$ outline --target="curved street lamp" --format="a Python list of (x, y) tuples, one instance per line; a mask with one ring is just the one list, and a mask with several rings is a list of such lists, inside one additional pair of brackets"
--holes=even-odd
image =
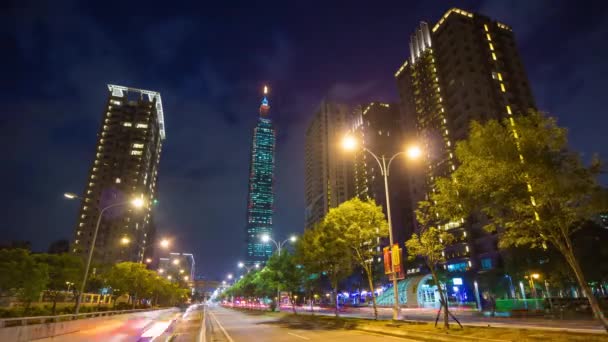
[[(87, 280), (96, 240), (98, 233), (99, 227), (104, 213), (109, 209), (121, 206), (130, 205), (136, 208), (140, 208), (144, 206), (145, 202), (142, 197), (137, 197), (129, 201), (125, 201), (112, 204), (102, 208), (99, 213), (99, 216), (95, 228), (89, 249), (83, 280), (80, 287), (79, 296), (78, 294), (75, 310), (75, 315), (79, 314), (79, 310), (81, 305), (83, 292), (84, 292)], [(64, 197), (71, 200), (74, 199), (81, 199), (79, 196), (73, 193), (64, 193)], [(124, 241), (129, 238), (123, 237), (122, 241)]]
[(281, 251), (284, 246), (287, 242), (291, 242), (292, 243), (296, 242), (297, 238), (294, 234), (289, 238), (281, 242), (278, 242), (271, 238), (268, 234), (263, 234), (260, 238), (261, 241), (265, 243), (271, 242), (276, 246), (279, 257), (281, 255)]
[[(390, 167), (393, 161), (397, 156), (404, 155), (411, 159), (417, 159), (423, 153), (418, 146), (411, 146), (404, 151), (399, 152), (395, 154), (387, 160), (384, 154), (379, 157), (364, 146), (359, 146), (362, 150), (370, 154), (377, 162), (380, 168), (381, 174), (384, 178), (386, 205), (389, 233), (389, 242), (392, 248), (394, 242), (393, 237), (389, 192), (388, 179)], [(393, 314), (393, 319), (395, 320), (399, 319), (400, 311), (397, 276), (393, 262), (394, 258), (391, 258), (391, 267), (393, 282), (394, 301)], [(354, 151), (359, 145), (358, 141), (353, 136), (347, 136), (342, 140), (342, 145), (345, 150)]]
[(247, 266), (245, 263), (241, 262), (238, 263), (238, 268), (245, 268), (248, 274), (252, 269), (259, 269), (260, 265), (261, 264), (257, 263), (251, 266)]

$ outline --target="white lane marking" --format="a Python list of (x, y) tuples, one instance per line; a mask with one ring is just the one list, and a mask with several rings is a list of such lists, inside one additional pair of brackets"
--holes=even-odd
[(310, 340), (310, 338), (293, 333), (289, 332), (286, 334), (290, 335), (306, 340)]
[(211, 316), (215, 321), (220, 328), (223, 333), (225, 336), (229, 341), (230, 342), (234, 342), (234, 341), (227, 332), (221, 324), (213, 312), (209, 311), (209, 313)]
[(205, 306), (204, 304), (202, 313), (201, 326), (197, 342), (206, 342), (206, 305)]

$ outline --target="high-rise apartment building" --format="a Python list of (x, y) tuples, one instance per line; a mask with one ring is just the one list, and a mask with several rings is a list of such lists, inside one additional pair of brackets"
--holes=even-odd
[[(353, 114), (353, 123), (351, 133), (359, 142), (362, 148), (351, 156), (354, 163), (353, 171), (354, 181), (354, 195), (362, 199), (372, 198), (377, 204), (382, 206), (386, 215), (386, 200), (384, 179), (377, 161), (372, 155), (362, 149), (366, 149), (380, 157), (384, 155), (387, 161), (396, 154), (405, 150), (409, 139), (403, 133), (399, 108), (398, 104), (390, 103), (372, 102), (361, 106), (357, 106)], [(395, 243), (403, 244), (405, 240), (411, 236), (414, 226), (407, 176), (407, 162), (405, 156), (401, 155), (395, 158), (391, 164), (388, 177), (391, 208), (391, 218)]]
[[(485, 16), (454, 8), (446, 12), (440, 20), (432, 27), (423, 22), (410, 38), (410, 56), (395, 74), (401, 101), (400, 106), (407, 130), (417, 135), (420, 144), (424, 149), (427, 161), (426, 168), (412, 177), (411, 190), (414, 203), (425, 198), (432, 190), (432, 183), (436, 177), (446, 176), (457, 167), (454, 153), (455, 143), (467, 137), (469, 125), (472, 120), (483, 121), (491, 119), (503, 119), (520, 114), (524, 114), (535, 106), (527, 76), (517, 49), (514, 36), (510, 27)], [(445, 222), (445, 228), (450, 229), (455, 236), (464, 239), (444, 251), (448, 260), (446, 267), (449, 271), (481, 270), (493, 268), (498, 260), (496, 236), (483, 232), (480, 223), (466, 222)]]
[(349, 106), (323, 100), (316, 111), (306, 131), (305, 152), (305, 202), (306, 206), (305, 219), (306, 229), (321, 221), (330, 208), (336, 207), (353, 196), (352, 157), (341, 149), (341, 141), (348, 132), (351, 124), (351, 110)]
[[(94, 262), (103, 263), (113, 263), (123, 261), (140, 261), (152, 254), (150, 240), (154, 230), (152, 222), (152, 208), (155, 198), (159, 159), (165, 132), (161, 97), (158, 92), (113, 85), (108, 85), (108, 98), (104, 109), (95, 150), (95, 157), (91, 167), (84, 192), (81, 197), (82, 203), (72, 245), (72, 252), (82, 256), (88, 255), (97, 222), (103, 210), (94, 250)], [(143, 208), (138, 209), (130, 207), (128, 203), (134, 197), (142, 198), (144, 202)]]
[(259, 111), (260, 115), (256, 126), (253, 132), (249, 176), (246, 235), (247, 249), (247, 263), (252, 264), (264, 262), (272, 255), (272, 244), (261, 242), (261, 236), (265, 234), (272, 235), (272, 231), (274, 208), (274, 193), (275, 145), (276, 140), (274, 127), (268, 116), (270, 108), (267, 96), (267, 87), (265, 87), (263, 99)]

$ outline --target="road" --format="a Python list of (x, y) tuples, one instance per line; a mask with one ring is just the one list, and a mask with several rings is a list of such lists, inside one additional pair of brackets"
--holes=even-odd
[(210, 306), (207, 311), (207, 342), (245, 342), (256, 341), (263, 342), (267, 341), (278, 342), (328, 341), (333, 342), (377, 342), (391, 340), (406, 342), (414, 342), (419, 340), (392, 337), (351, 330), (335, 330), (321, 329), (311, 325), (302, 324), (294, 325), (279, 322), (276, 318), (262, 314), (257, 315), (247, 314), (217, 306)]
[(109, 317), (100, 322), (95, 328), (80, 331), (51, 338), (41, 339), (36, 341), (47, 342), (51, 341), (56, 342), (80, 342), (97, 341), (101, 342), (146, 341), (150, 341), (155, 337), (160, 335), (169, 328), (183, 315), (179, 310), (157, 312), (153, 311), (142, 314), (135, 318), (126, 318), (122, 315)]
[[(304, 323), (297, 324), (280, 322), (277, 317), (266, 315), (262, 312), (258, 314), (252, 313), (248, 314), (214, 305), (209, 306), (193, 305), (184, 312), (175, 312), (159, 314), (151, 314), (134, 319), (128, 319), (116, 317), (103, 321), (95, 328), (37, 341), (70, 342), (98, 341), (119, 342), (166, 342), (248, 342), (255, 341), (292, 342), (315, 341), (344, 342), (377, 342), (389, 340), (394, 340), (404, 342), (415, 342), (419, 340), (392, 337), (357, 331), (350, 331), (338, 329), (323, 329)], [(203, 328), (203, 315), (205, 316)]]

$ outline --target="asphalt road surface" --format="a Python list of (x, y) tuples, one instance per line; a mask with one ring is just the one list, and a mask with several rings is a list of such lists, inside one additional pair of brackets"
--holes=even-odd
[(267, 341), (280, 342), (324, 341), (333, 342), (376, 342), (392, 340), (405, 342), (420, 341), (412, 339), (399, 338), (356, 331), (322, 329), (302, 324), (295, 326), (280, 322), (275, 318), (264, 315), (252, 315), (216, 306), (210, 306), (207, 310), (207, 323), (206, 330), (207, 342), (244, 342), (255, 341), (263, 342)]

